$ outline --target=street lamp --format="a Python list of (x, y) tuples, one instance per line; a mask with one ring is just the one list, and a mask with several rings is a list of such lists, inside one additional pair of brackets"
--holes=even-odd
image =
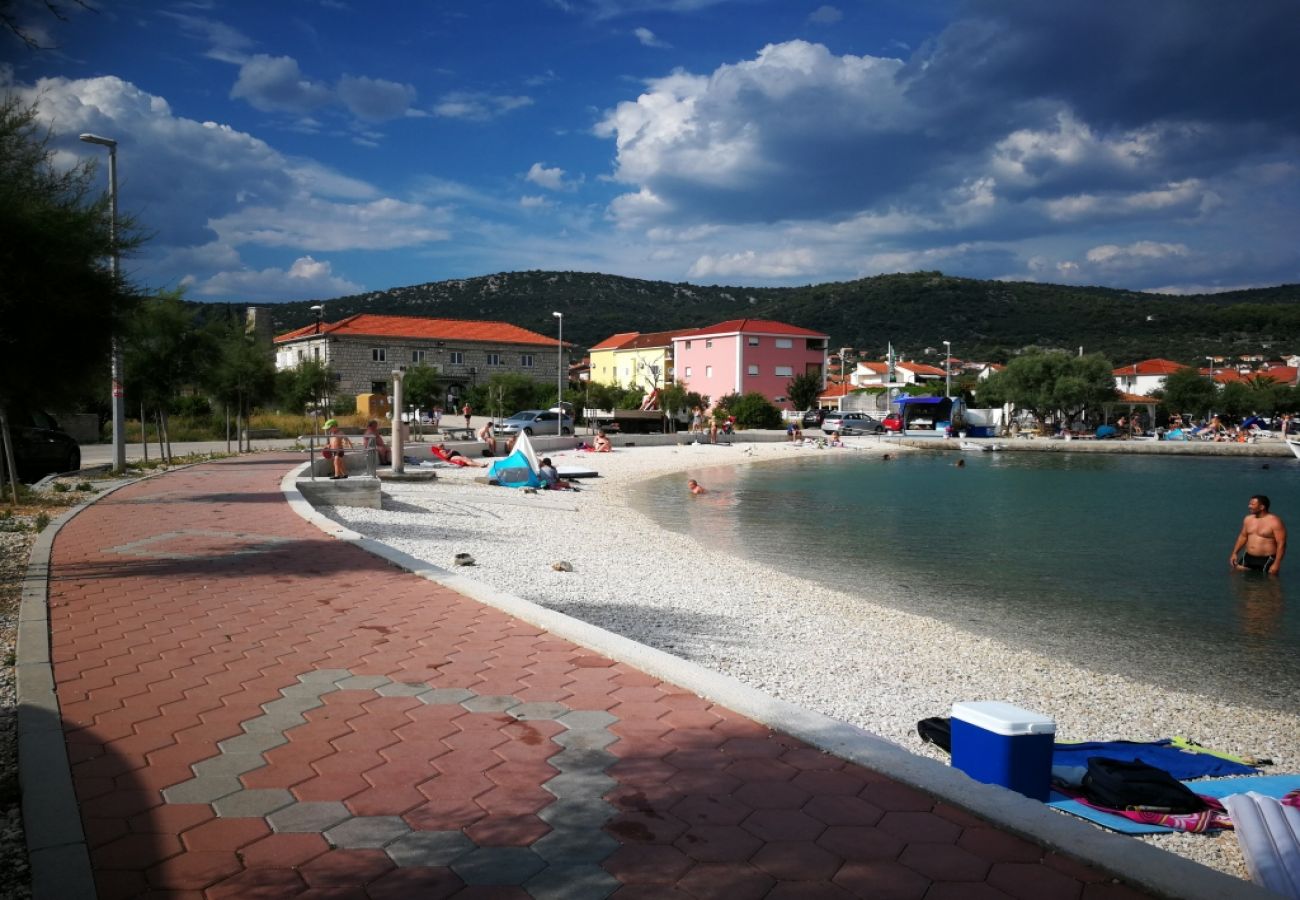
[[(115, 330), (110, 333), (111, 375), (111, 405), (113, 456), (113, 470), (119, 472), (125, 470), (125, 424), (124, 387), (122, 381), (123, 365), (120, 345)], [(110, 241), (112, 246), (111, 269), (116, 292), (120, 266), (117, 236), (117, 220), (118, 216), (117, 189), (116, 141), (90, 133), (80, 134), (80, 141), (107, 147), (109, 155)]]
[(315, 334), (321, 334), (324, 307), (320, 304), (310, 306), (310, 311), (315, 313), (316, 323)]
[(557, 354), (557, 435), (562, 435), (562, 428), (564, 415), (563, 398), (563, 343), (562, 338), (563, 316), (561, 312), (555, 311), (553, 315), (558, 321)]
[(951, 342), (945, 340), (941, 342), (945, 345), (945, 397), (951, 396)]

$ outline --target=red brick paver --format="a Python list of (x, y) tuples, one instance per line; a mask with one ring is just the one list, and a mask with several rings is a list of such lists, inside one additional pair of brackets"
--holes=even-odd
[(54, 543), (49, 594), (53, 665), (78, 800), (101, 896), (288, 897), (292, 896), (853, 897), (1141, 897), (1091, 869), (1000, 831), (967, 813), (428, 581), (325, 535), (293, 513), (278, 490), (290, 456), (268, 456), (203, 464), (126, 487), (86, 509), (64, 527)]

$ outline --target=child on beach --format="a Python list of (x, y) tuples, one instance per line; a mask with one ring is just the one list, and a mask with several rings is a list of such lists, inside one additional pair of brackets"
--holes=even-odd
[(343, 455), (345, 445), (350, 449), (353, 445), (349, 438), (340, 431), (337, 419), (328, 419), (325, 424), (327, 431), (327, 445), (323, 453), (324, 458), (332, 460), (333, 474), (330, 476), (331, 480), (344, 479), (348, 477)]

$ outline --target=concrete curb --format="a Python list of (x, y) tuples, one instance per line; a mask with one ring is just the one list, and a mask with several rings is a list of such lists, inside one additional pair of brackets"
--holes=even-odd
[(295, 487), (305, 464), (286, 473), (280, 486), (291, 508), (306, 521), (335, 538), (354, 545), (416, 575), (449, 588), (604, 655), (666, 680), (834, 755), (862, 765), (968, 811), (1013, 834), (1077, 860), (1157, 895), (1186, 900), (1264, 900), (1275, 895), (1252, 884), (1130, 838), (1107, 832), (1009, 790), (976, 782), (959, 770), (911, 753), (902, 747), (859, 728), (768, 695), (733, 678), (553, 610), (491, 588), (349, 530), (316, 511)]
[(53, 543), (60, 530), (85, 508), (124, 487), (146, 479), (138, 478), (110, 487), (76, 505), (53, 520), (35, 539), (22, 585), (16, 650), (17, 734), (21, 804), (32, 878), (32, 892), (35, 900), (64, 900), (68, 898), (95, 898), (97, 893), (69, 765), (51, 662), (48, 604), (50, 559)]

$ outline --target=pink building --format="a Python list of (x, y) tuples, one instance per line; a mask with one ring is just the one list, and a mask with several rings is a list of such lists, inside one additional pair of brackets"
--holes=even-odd
[(735, 319), (673, 336), (674, 369), (677, 382), (687, 389), (708, 396), (714, 401), (729, 393), (760, 393), (781, 408), (790, 409), (787, 384), (796, 374), (813, 373), (825, 384), (828, 335), (780, 322), (756, 319)]

